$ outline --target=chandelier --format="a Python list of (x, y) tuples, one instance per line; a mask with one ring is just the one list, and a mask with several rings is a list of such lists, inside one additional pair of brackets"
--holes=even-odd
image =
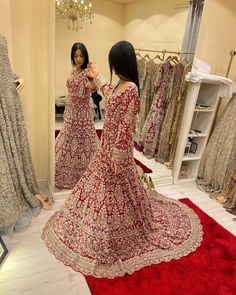
[(75, 31), (77, 31), (83, 27), (83, 23), (92, 23), (93, 14), (91, 1), (88, 5), (87, 5), (84, 0), (56, 0), (56, 20), (63, 22), (66, 26), (66, 28)]

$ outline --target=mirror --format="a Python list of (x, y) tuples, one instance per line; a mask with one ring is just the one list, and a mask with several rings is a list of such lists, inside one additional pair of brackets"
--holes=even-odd
[[(66, 118), (71, 122), (72, 111), (64, 111), (69, 101), (68, 90), (72, 69), (70, 58), (71, 48), (75, 42), (82, 42), (87, 48), (90, 61), (95, 61), (106, 80), (109, 81), (110, 77), (108, 62), (108, 54), (112, 45), (121, 40), (126, 40), (131, 42), (135, 48), (138, 61), (141, 98), (141, 109), (136, 126), (134, 154), (137, 166), (144, 172), (152, 176), (152, 180), (159, 185), (172, 183), (171, 168), (173, 164), (173, 153), (171, 149), (176, 140), (175, 135), (172, 131), (179, 127), (179, 115), (180, 110), (176, 95), (179, 90), (179, 85), (183, 82), (182, 78), (186, 69), (186, 63), (182, 62), (183, 57), (179, 53), (182, 47), (186, 23), (188, 15), (188, 4), (180, 5), (178, 0), (171, 1), (159, 0), (120, 1), (92, 0), (92, 5), (94, 13), (92, 24), (84, 24), (82, 29), (77, 30), (67, 29), (64, 23), (56, 21), (56, 96), (55, 100), (56, 122), (55, 136), (57, 137), (56, 144), (56, 193), (63, 193), (74, 186), (62, 185), (58, 184), (57, 177), (62, 177), (65, 182), (74, 174), (73, 169), (78, 169), (80, 160), (82, 166), (87, 167), (86, 159), (91, 156), (88, 150), (95, 145), (93, 137), (84, 137), (85, 131), (92, 128), (82, 123), (91, 119), (90, 114), (84, 112), (84, 107), (78, 115), (74, 127), (63, 132), (67, 134), (62, 141), (58, 139), (63, 130)], [(100, 101), (100, 97), (90, 97), (90, 111), (93, 117), (92, 123), (96, 130), (97, 136), (101, 136), (105, 112), (104, 99)], [(162, 104), (159, 114), (154, 112), (155, 106), (151, 107), (156, 100), (156, 106)], [(74, 168), (68, 169), (67, 173), (61, 172), (67, 165)], [(151, 130), (151, 120), (156, 124), (155, 130)], [(171, 78), (174, 71), (179, 73), (175, 79)], [(80, 157), (79, 164), (75, 164), (75, 157)], [(156, 134), (150, 139), (151, 132)], [(162, 113), (168, 114), (168, 120)], [(62, 170), (62, 161), (66, 162)], [(76, 136), (69, 136), (71, 131)], [(167, 65), (160, 70), (163, 63)], [(66, 158), (63, 154), (70, 153)], [(76, 133), (72, 128), (77, 128)], [(170, 101), (174, 96), (174, 102)], [(149, 116), (151, 109), (153, 114)], [(166, 133), (160, 133), (164, 129)], [(171, 108), (167, 108), (171, 103)], [(82, 133), (81, 128), (85, 128)], [(171, 139), (171, 144), (167, 139)], [(85, 115), (86, 119), (81, 118)]]

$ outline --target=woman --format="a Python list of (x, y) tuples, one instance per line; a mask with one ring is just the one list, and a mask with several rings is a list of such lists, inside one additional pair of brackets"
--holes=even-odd
[(143, 267), (152, 264), (179, 258), (195, 250), (200, 244), (202, 237), (202, 231), (199, 220), (192, 210), (180, 202), (168, 199), (150, 190), (145, 190), (136, 168), (133, 155), (133, 132), (135, 121), (139, 108), (137, 63), (134, 48), (129, 42), (122, 41), (115, 44), (111, 49), (109, 55), (109, 60), (111, 75), (113, 71), (118, 75), (119, 81), (114, 87), (104, 81), (95, 64), (89, 64), (87, 74), (94, 82), (106, 98), (106, 114), (100, 148), (71, 194), (60, 211), (55, 213), (45, 226), (42, 236), (51, 252), (66, 265), (70, 266), (75, 270), (88, 275), (111, 278), (130, 274)]
[(55, 183), (57, 188), (72, 189), (81, 177), (92, 158), (97, 148), (97, 137), (93, 117), (93, 113), (90, 104), (90, 99), (91, 93), (97, 89), (92, 87), (86, 75), (85, 70), (89, 61), (87, 49), (83, 43), (76, 43), (72, 46), (71, 53), (71, 63), (74, 68), (71, 75), (67, 81), (67, 86), (69, 95), (65, 111), (64, 125), (56, 140), (56, 156)]

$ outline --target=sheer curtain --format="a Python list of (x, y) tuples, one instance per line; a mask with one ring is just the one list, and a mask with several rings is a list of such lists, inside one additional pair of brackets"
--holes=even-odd
[[(200, 26), (203, 9), (204, 4), (204, 0), (191, 0), (189, 3), (189, 11), (186, 26), (183, 43), (182, 46), (182, 51), (189, 52), (194, 52), (196, 48), (197, 40)], [(185, 58), (187, 62), (192, 62), (194, 57), (194, 55), (186, 55)]]

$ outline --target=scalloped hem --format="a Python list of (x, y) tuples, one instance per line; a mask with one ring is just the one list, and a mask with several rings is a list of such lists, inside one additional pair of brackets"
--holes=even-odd
[[(71, 257), (70, 254), (70, 250), (60, 241), (59, 243), (63, 245), (63, 247), (56, 247), (58, 241), (52, 231), (51, 223), (53, 222), (53, 216), (49, 221), (47, 226), (43, 231), (42, 238), (51, 253), (65, 265), (71, 267), (74, 271), (82, 273), (84, 275), (89, 275), (98, 278), (107, 278), (112, 279), (116, 277), (121, 277), (127, 274), (131, 275), (133, 273), (145, 267), (163, 262), (168, 262), (172, 260), (177, 260), (188, 255), (196, 250), (200, 246), (203, 236), (202, 226), (196, 213), (189, 207), (185, 204), (175, 200), (164, 197), (181, 206), (186, 213), (187, 211), (190, 221), (191, 219), (191, 226), (192, 230), (190, 239), (183, 241), (180, 246), (176, 246), (171, 249), (163, 250), (157, 246), (155, 250), (147, 250), (147, 252), (129, 259), (123, 260), (119, 259), (116, 263), (110, 266), (104, 266), (98, 265), (95, 259), (89, 259), (79, 255)], [(150, 195), (151, 194), (156, 192), (149, 191)]]

